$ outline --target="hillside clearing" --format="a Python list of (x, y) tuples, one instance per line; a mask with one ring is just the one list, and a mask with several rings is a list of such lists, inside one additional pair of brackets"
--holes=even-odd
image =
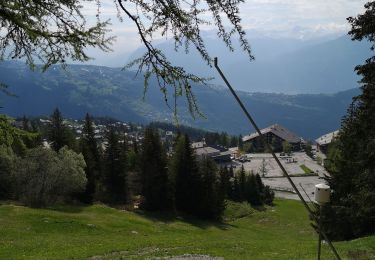
[[(226, 212), (226, 223), (215, 223), (186, 218), (175, 217), (168, 214), (150, 214), (136, 213), (118, 210), (101, 205), (96, 205), (84, 207), (58, 207), (50, 209), (33, 209), (25, 207), (12, 205), (0, 205), (0, 259), (79, 259), (143, 259), (153, 257), (161, 257), (182, 256), (175, 259), (183, 259), (195, 254), (199, 260), (199, 256), (222, 257), (226, 259), (312, 259), (316, 258), (317, 237), (311, 227), (306, 213), (299, 201), (275, 200), (275, 206), (264, 211), (253, 210), (243, 205), (230, 204)], [(375, 257), (375, 236), (344, 242), (335, 243), (341, 256), (346, 259), (370, 259)], [(323, 244), (323, 259), (331, 259), (332, 256), (326, 244)]]

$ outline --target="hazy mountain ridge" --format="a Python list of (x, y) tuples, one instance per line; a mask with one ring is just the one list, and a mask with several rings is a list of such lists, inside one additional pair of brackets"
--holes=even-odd
[[(274, 92), (294, 94), (308, 93), (312, 94), (327, 93), (335, 93), (356, 87), (359, 78), (354, 71), (355, 66), (363, 63), (366, 58), (370, 56), (370, 45), (366, 42), (353, 42), (347, 35), (335, 39), (318, 41), (311, 40), (305, 41), (294, 39), (288, 39), (263, 37), (250, 40), (255, 60), (250, 62), (245, 53), (241, 52), (240, 46), (235, 46), (236, 52), (230, 53), (223, 43), (211, 38), (207, 38), (207, 49), (212, 57), (218, 56), (220, 66), (232, 84), (238, 89), (253, 92), (265, 92), (270, 93)], [(201, 76), (215, 76), (213, 83), (221, 84), (221, 80), (214, 68), (210, 68), (201, 59), (198, 53), (193, 48), (186, 56), (182, 47), (177, 54), (170, 42), (166, 42), (157, 46), (164, 51), (167, 57), (176, 64), (182, 66), (188, 71)], [(140, 49), (133, 54), (133, 58), (141, 55), (144, 50)]]
[[(12, 92), (19, 96), (18, 98), (2, 96), (0, 104), (4, 107), (0, 111), (13, 116), (30, 115), (45, 115), (50, 113), (57, 105), (66, 117), (82, 118), (86, 112), (99, 116), (109, 116), (123, 120), (144, 123), (152, 121), (173, 121), (172, 111), (164, 104), (164, 98), (153, 81), (143, 101), (143, 77), (134, 78), (134, 72), (124, 71), (118, 68), (111, 68), (98, 66), (76, 65), (70, 65), (65, 72), (58, 66), (52, 66), (46, 73), (31, 72), (25, 64), (12, 62), (1, 62), (0, 67), (0, 75), (1, 81), (9, 85)], [(353, 96), (359, 93), (358, 88), (335, 94), (295, 95), (239, 92), (240, 96), (261, 127), (276, 123), (282, 124), (298, 134), (307, 138), (311, 139), (338, 128), (341, 120)], [(226, 89), (206, 86), (193, 86), (200, 108), (207, 118), (193, 120), (189, 114), (184, 100), (180, 98), (179, 105), (180, 122), (189, 125), (217, 131), (226, 131), (233, 134), (246, 133), (253, 131), (233, 98)]]

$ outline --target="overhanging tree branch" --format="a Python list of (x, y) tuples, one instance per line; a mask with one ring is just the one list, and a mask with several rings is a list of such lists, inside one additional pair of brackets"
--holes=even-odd
[[(209, 25), (213, 23), (218, 30), (217, 34), (224, 42), (230, 51), (234, 50), (231, 39), (236, 32), (239, 36), (239, 40), (243, 49), (248, 55), (250, 60), (254, 59), (251, 53), (250, 46), (245, 37), (245, 32), (240, 25), (239, 6), (243, 1), (239, 0), (235, 1), (228, 0), (224, 1), (200, 0), (155, 0), (151, 1), (137, 0), (117, 0), (118, 11), (124, 13), (135, 25), (142, 42), (146, 49), (146, 51), (144, 55), (128, 64), (125, 68), (137, 67), (137, 74), (144, 71), (145, 85), (144, 89), (146, 93), (149, 83), (150, 77), (155, 76), (158, 85), (164, 96), (165, 101), (169, 106), (168, 99), (168, 92), (169, 88), (173, 88), (174, 100), (174, 114), (177, 115), (177, 104), (176, 99), (181, 96), (186, 97), (190, 113), (193, 117), (198, 116), (203, 116), (198, 107), (196, 99), (191, 88), (192, 84), (207, 84), (209, 78), (205, 78), (186, 72), (184, 68), (178, 66), (174, 66), (166, 57), (162, 51), (153, 45), (153, 39), (155, 35), (167, 36), (169, 34), (174, 43), (176, 52), (183, 45), (187, 54), (191, 44), (197, 50), (203, 60), (210, 66), (212, 66), (212, 59), (206, 47), (205, 42), (201, 35), (201, 27), (204, 25)], [(223, 19), (227, 19), (230, 29), (226, 29)], [(205, 15), (211, 12), (213, 19), (208, 20)]]

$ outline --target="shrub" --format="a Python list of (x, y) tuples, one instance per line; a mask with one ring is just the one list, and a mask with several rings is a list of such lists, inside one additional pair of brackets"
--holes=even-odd
[(27, 205), (37, 207), (47, 206), (57, 202), (62, 202), (68, 200), (74, 193), (83, 191), (87, 181), (85, 175), (84, 169), (86, 165), (82, 155), (80, 155), (64, 147), (57, 153), (50, 149), (38, 148), (28, 150), (24, 158), (18, 159), (17, 165), (14, 174), (16, 185), (17, 198)]
[(12, 181), (11, 179), (13, 170), (14, 170), (16, 159), (17, 158), (13, 151), (10, 147), (8, 147), (3, 144), (4, 145), (0, 145), (0, 199), (8, 199), (11, 197), (12, 187)]

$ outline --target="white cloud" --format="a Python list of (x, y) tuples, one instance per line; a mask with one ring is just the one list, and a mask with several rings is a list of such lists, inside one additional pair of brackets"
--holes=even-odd
[[(364, 10), (363, 6), (368, 0), (248, 0), (240, 6), (243, 28), (254, 30), (268, 36), (275, 37), (291, 37), (305, 39), (330, 35), (334, 35), (338, 36), (346, 33), (350, 27), (345, 19), (349, 16), (355, 16)], [(141, 44), (136, 27), (126, 16), (121, 16), (125, 19), (121, 23), (117, 17), (118, 13), (115, 5), (112, 1), (102, 2), (100, 9), (100, 14), (103, 20), (111, 19), (112, 25), (112, 34), (117, 36), (117, 42), (113, 45), (114, 52), (125, 53), (130, 53), (137, 49)], [(94, 21), (97, 11), (97, 7), (95, 3), (85, 4), (84, 13), (89, 20)], [(213, 28), (204, 26), (205, 31)], [(154, 39), (160, 40), (160, 36)]]
[(353, 0), (275, 0), (250, 0), (242, 5), (241, 10), (243, 18), (243, 23), (245, 27), (259, 30), (267, 32), (277, 31), (282, 34), (290, 35), (296, 27), (304, 28), (310, 33), (314, 34), (309, 37), (317, 37), (327, 33), (338, 34), (343, 34), (350, 28), (345, 19), (349, 16), (355, 16), (363, 11), (363, 5), (368, 1), (364, 0), (353, 1)]

